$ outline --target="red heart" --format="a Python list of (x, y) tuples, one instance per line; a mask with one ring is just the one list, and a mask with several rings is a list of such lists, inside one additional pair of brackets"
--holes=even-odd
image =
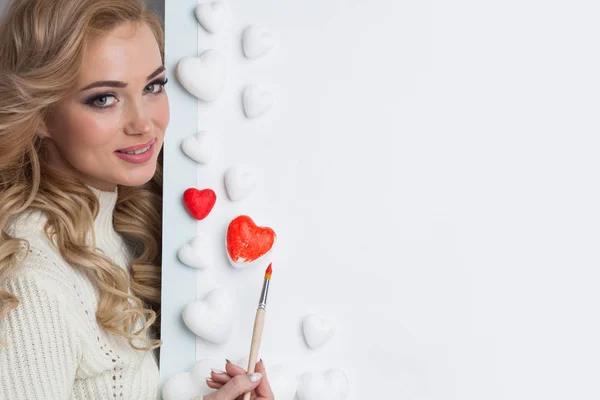
[(209, 189), (198, 190), (194, 188), (189, 188), (184, 193), (184, 202), (188, 210), (195, 219), (202, 220), (210, 213), (216, 202), (216, 195), (213, 190)]
[(226, 240), (227, 244), (227, 250), (230, 258), (234, 266), (242, 266), (250, 263), (267, 254), (274, 246), (276, 239), (276, 235), (272, 228), (266, 227), (258, 227), (249, 216), (241, 215), (232, 220), (228, 227)]

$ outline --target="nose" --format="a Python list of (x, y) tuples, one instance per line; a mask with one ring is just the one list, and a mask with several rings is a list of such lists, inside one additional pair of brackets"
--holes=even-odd
[(152, 122), (151, 122), (149, 106), (143, 100), (135, 102), (130, 102), (127, 111), (125, 129), (125, 133), (129, 135), (148, 135), (152, 133)]

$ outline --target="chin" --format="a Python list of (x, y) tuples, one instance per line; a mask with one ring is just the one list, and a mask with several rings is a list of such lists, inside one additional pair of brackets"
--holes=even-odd
[(156, 160), (154, 163), (133, 169), (133, 170), (123, 172), (117, 181), (118, 185), (123, 186), (135, 187), (144, 185), (152, 179), (156, 171)]

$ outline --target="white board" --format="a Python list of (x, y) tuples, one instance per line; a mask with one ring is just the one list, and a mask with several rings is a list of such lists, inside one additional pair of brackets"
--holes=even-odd
[[(198, 50), (217, 48), (228, 60), (226, 88), (217, 102), (198, 105), (198, 129), (217, 132), (221, 146), (214, 162), (197, 170), (198, 188), (212, 187), (219, 197), (214, 211), (196, 227), (222, 249), (210, 270), (198, 272), (197, 297), (201, 297), (214, 287), (228, 287), (236, 293), (237, 315), (231, 340), (222, 346), (196, 341), (196, 359), (238, 359), (247, 355), (254, 316), (264, 269), (235, 270), (228, 265), (224, 250), (225, 229), (232, 218), (243, 213), (276, 230), (279, 238), (273, 258), (274, 272), (261, 355), (268, 365), (283, 363), (300, 372), (338, 367), (345, 370), (351, 382), (350, 399), (532, 399), (597, 398), (600, 392), (596, 385), (599, 325), (594, 316), (598, 299), (599, 194), (597, 180), (599, 77), (597, 6), (593, 2), (551, 3), (536, 1), (491, 2), (306, 1), (229, 0), (230, 13), (222, 31), (212, 36), (198, 26)], [(223, 171), (238, 162), (254, 165), (262, 172), (260, 185), (253, 194), (239, 204), (227, 200), (223, 185)], [(241, 31), (253, 22), (267, 25), (277, 36), (277, 47), (261, 59), (247, 60), (241, 52)], [(323, 348), (311, 351), (304, 345), (300, 332), (300, 319), (311, 312), (330, 317), (337, 326), (335, 337)], [(248, 121), (241, 108), (241, 90), (253, 82), (270, 86), (276, 99), (273, 109), (263, 117)], [(168, 169), (165, 181), (196, 172)], [(176, 5), (166, 2), (167, 32), (169, 9)], [(192, 237), (179, 235), (181, 245)]]

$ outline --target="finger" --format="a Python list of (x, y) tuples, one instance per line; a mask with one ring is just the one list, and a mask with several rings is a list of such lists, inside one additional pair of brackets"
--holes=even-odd
[(224, 384), (228, 382), (228, 381), (232, 379), (232, 377), (225, 372), (224, 371), (216, 370), (212, 369), (214, 370), (211, 370), (211, 379), (216, 382)]
[(206, 380), (206, 385), (213, 389), (220, 389), (223, 385), (223, 384), (208, 380)]
[(232, 377), (240, 375), (246, 375), (247, 371), (241, 367), (234, 364), (229, 361), (228, 361), (226, 365), (226, 372)]
[(256, 393), (258, 396), (270, 399), (274, 397), (272, 390), (270, 386), (266, 372), (265, 366), (262, 359), (256, 364), (255, 370), (263, 375), (263, 379), (261, 381), (259, 385), (256, 389)]
[[(256, 392), (252, 392), (251, 397), (251, 399), (249, 400), (256, 400), (260, 398), (254, 393)], [(239, 396), (236, 400), (244, 400), (244, 396), (242, 395), (243, 396)]]
[(248, 392), (251, 392), (259, 385), (262, 378), (262, 374), (258, 373), (246, 375), (237, 375), (219, 389), (209, 395), (210, 400), (229, 400), (234, 399)]
[[(249, 400), (257, 400), (260, 398), (254, 393), (256, 392), (252, 392), (251, 397), (251, 399)], [(242, 395), (243, 396), (239, 396), (236, 400), (243, 400), (244, 396)]]

